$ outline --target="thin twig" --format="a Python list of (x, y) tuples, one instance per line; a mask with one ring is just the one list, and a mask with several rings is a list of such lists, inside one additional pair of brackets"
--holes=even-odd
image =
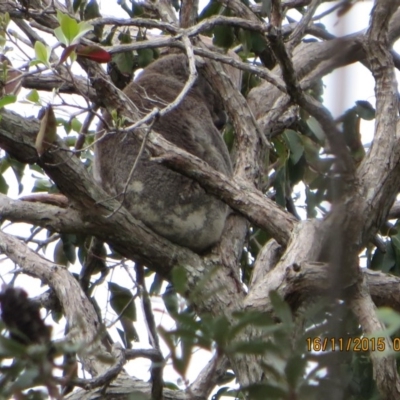
[(313, 0), (310, 6), (308, 7), (306, 12), (303, 17), (294, 30), (290, 37), (289, 42), (287, 45), (287, 49), (290, 54), (295, 47), (300, 43), (304, 35), (306, 30), (312, 21), (312, 18), (316, 10), (321, 2), (321, 0)]
[(287, 91), (293, 102), (303, 108), (309, 113), (314, 116), (324, 130), (332, 151), (337, 158), (337, 171), (343, 174), (347, 181), (351, 180), (354, 175), (355, 167), (354, 162), (344, 140), (344, 137), (338, 129), (332, 116), (328, 110), (321, 104), (311, 97), (307, 95), (302, 91), (297, 79), (296, 73), (291, 59), (283, 42), (281, 34), (279, 29), (272, 28), (270, 34), (268, 35), (273, 52), (281, 67), (283, 77), (287, 87)]
[[(72, 380), (67, 384), (69, 384), (83, 388), (86, 390), (90, 390), (99, 387), (107, 387), (119, 374), (122, 370), (125, 364), (125, 354), (124, 350), (119, 343), (113, 344), (113, 349), (112, 353), (116, 360), (113, 366), (108, 369), (102, 374), (92, 379), (79, 379), (77, 378)], [(59, 383), (65, 385), (65, 378), (55, 378)]]
[(83, 123), (78, 137), (76, 141), (75, 148), (76, 155), (78, 156), (81, 152), (83, 146), (90, 126), (93, 121), (94, 117), (96, 116), (96, 112), (98, 108), (98, 106), (94, 105), (91, 111), (89, 111)]
[(163, 374), (164, 360), (162, 356), (159, 340), (156, 328), (155, 320), (150, 299), (147, 290), (144, 277), (144, 268), (142, 264), (136, 263), (137, 281), (141, 288), (142, 305), (148, 332), (149, 341), (153, 348), (161, 355), (161, 359), (152, 362), (151, 370), (152, 392), (152, 398), (155, 400), (161, 400), (163, 391)]

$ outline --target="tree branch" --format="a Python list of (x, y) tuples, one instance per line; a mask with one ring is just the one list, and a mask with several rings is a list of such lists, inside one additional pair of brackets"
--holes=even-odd
[(77, 281), (69, 272), (65, 267), (55, 264), (40, 256), (18, 240), (10, 235), (0, 231), (0, 251), (22, 268), (25, 273), (38, 278), (43, 282), (49, 285), (55, 292), (61, 304), (70, 327), (70, 338), (76, 343), (80, 343), (86, 347), (86, 351), (81, 353), (81, 356), (85, 367), (92, 375), (96, 375), (107, 370), (108, 365), (104, 364), (98, 360), (97, 355), (105, 353), (105, 349), (102, 346), (99, 340), (99, 330), (101, 325), (96, 313), (92, 305), (86, 296), (82, 291)]

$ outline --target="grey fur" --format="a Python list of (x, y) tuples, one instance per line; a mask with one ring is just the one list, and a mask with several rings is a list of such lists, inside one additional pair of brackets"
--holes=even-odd
[[(205, 192), (198, 183), (163, 166), (150, 161), (149, 155), (146, 151), (141, 157), (128, 188), (124, 204), (134, 216), (142, 221), (157, 233), (175, 243), (199, 252), (204, 250), (217, 242), (220, 238), (229, 209), (225, 204)], [(164, 136), (169, 141), (204, 160), (214, 168), (228, 176), (232, 176), (232, 169), (228, 151), (219, 131), (215, 127), (219, 120), (219, 114), (222, 110), (218, 95), (213, 92), (205, 80), (200, 75), (194, 87), (178, 107), (154, 123), (153, 129)], [(188, 75), (188, 69), (186, 57), (182, 55), (170, 55), (158, 60), (145, 69), (136, 81), (127, 86), (124, 91), (144, 115), (155, 107), (161, 108), (173, 101), (182, 89)], [(121, 194), (141, 144), (133, 135), (116, 134), (105, 135), (95, 148), (95, 175), (105, 190), (111, 195)]]

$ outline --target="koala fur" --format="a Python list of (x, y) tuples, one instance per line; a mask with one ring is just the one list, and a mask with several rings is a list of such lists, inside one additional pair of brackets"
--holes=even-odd
[[(125, 207), (136, 217), (160, 235), (179, 245), (201, 252), (217, 242), (220, 238), (229, 209), (224, 203), (204, 191), (198, 183), (180, 174), (150, 160), (150, 155), (145, 151), (140, 158), (128, 187), (124, 202)], [(228, 176), (232, 176), (232, 168), (227, 148), (216, 126), (220, 124), (223, 113), (221, 102), (204, 78), (200, 74), (195, 84), (179, 106), (160, 119), (156, 120), (152, 128), (177, 146), (204, 160), (212, 167)], [(154, 62), (141, 73), (137, 80), (129, 84), (124, 91), (137, 107), (141, 114), (145, 115), (155, 107), (163, 108), (167, 104), (173, 101), (182, 89), (189, 74), (186, 56), (174, 54), (164, 57)], [(104, 135), (95, 148), (95, 178), (110, 195), (114, 196), (122, 193), (129, 174), (137, 156), (141, 143), (133, 133), (128, 135), (120, 133), (105, 134), (104, 130), (99, 132), (99, 136)]]

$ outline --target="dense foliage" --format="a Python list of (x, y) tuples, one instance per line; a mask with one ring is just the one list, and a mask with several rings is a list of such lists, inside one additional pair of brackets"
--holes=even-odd
[[(264, 0), (258, 3), (235, 0), (212, 0), (201, 9), (196, 1), (115, 1), (115, 16), (106, 17), (96, 0), (3, 0), (0, 7), (0, 253), (4, 255), (0, 347), (0, 399), (34, 399), (51, 398), (82, 399), (198, 399), (228, 397), (256, 399), (399, 399), (400, 389), (396, 355), (400, 350), (400, 299), (398, 295), (400, 255), (399, 208), (396, 199), (400, 185), (400, 144), (398, 140), (398, 96), (395, 72), (400, 60), (392, 46), (400, 35), (400, 1), (375, 1), (367, 30), (338, 38), (326, 28), (358, 8), (358, 1)], [(200, 255), (171, 243), (135, 220), (116, 198), (110, 198), (93, 180), (93, 147), (98, 122), (103, 119), (102, 109), (108, 109), (116, 134), (139, 136), (156, 161), (197, 181), (207, 191), (233, 208), (220, 244)], [(227, 118), (221, 130), (234, 163), (234, 177), (230, 180), (187, 152), (183, 152), (150, 130), (157, 111), (140, 119), (121, 91), (132, 79), (135, 73), (163, 55), (172, 52), (185, 52), (190, 60), (197, 59), (210, 85), (222, 95)], [(323, 78), (335, 69), (354, 63), (371, 71), (375, 81), (375, 99), (361, 98), (335, 119), (325, 105)], [(34, 298), (28, 297), (34, 277), (42, 283)], [(135, 372), (149, 367), (149, 382), (135, 378)], [(197, 353), (200, 348), (210, 352), (208, 365)], [(374, 129), (373, 143), (366, 143), (365, 130)], [(230, 78), (241, 75), (241, 87), (238, 91)], [(198, 376), (189, 380), (189, 368), (197, 367)], [(163, 325), (163, 314), (172, 327)], [(11, 199), (16, 190), (19, 200)]]

